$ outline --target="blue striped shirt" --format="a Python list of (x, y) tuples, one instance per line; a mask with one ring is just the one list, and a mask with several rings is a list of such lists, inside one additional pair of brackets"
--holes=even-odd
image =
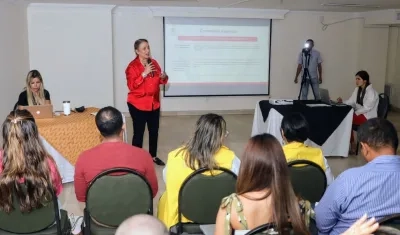
[(346, 230), (358, 219), (367, 213), (369, 218), (374, 217), (378, 220), (388, 215), (400, 213), (400, 156), (381, 156), (376, 158), (372, 161), (361, 167), (349, 169), (342, 173), (328, 188), (323, 197), (315, 209), (317, 226), (320, 234), (328, 234), (337, 235), (342, 233)]

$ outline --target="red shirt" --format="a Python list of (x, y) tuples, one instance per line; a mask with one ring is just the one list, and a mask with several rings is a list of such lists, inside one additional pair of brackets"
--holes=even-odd
[(142, 174), (149, 182), (153, 192), (153, 196), (154, 198), (158, 191), (158, 183), (151, 155), (144, 150), (122, 142), (106, 142), (82, 153), (77, 160), (75, 167), (74, 184), (76, 197), (79, 202), (86, 202), (86, 192), (90, 182), (100, 173), (106, 170), (117, 167), (121, 167), (133, 169)]
[(161, 69), (158, 63), (153, 58), (151, 63), (155, 66), (155, 70), (152, 75), (148, 74), (144, 79), (142, 75), (145, 69), (144, 65), (141, 63), (139, 57), (136, 57), (133, 61), (132, 60), (126, 69), (126, 74), (127, 84), (129, 91), (127, 101), (138, 109), (144, 111), (151, 111), (160, 108), (160, 84), (166, 84), (168, 80), (168, 76), (166, 79), (160, 79), (161, 73)]

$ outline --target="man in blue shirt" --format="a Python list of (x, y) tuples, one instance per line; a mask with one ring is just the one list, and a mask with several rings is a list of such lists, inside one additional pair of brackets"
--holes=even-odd
[[(321, 57), (320, 52), (314, 48), (314, 42), (312, 39), (308, 39), (306, 42), (309, 46), (309, 58), (305, 56), (304, 52), (300, 52), (298, 59), (298, 65), (294, 82), (298, 84), (298, 78), (301, 71), (304, 73), (304, 68), (308, 68), (308, 74), (306, 74), (306, 79), (301, 90), (301, 100), (307, 100), (309, 87), (311, 85), (313, 90), (315, 94), (315, 99), (318, 100), (320, 99), (319, 84), (322, 83), (322, 65), (321, 65), (323, 61)], [(302, 81), (302, 75), (300, 82)]]
[(356, 221), (366, 213), (370, 217), (374, 217), (378, 220), (386, 216), (400, 213), (400, 156), (395, 155), (398, 147), (398, 137), (397, 132), (392, 123), (384, 119), (374, 118), (369, 120), (359, 127), (358, 132), (358, 137), (361, 147), (361, 152), (368, 163), (363, 166), (349, 169), (342, 173), (328, 188), (323, 197), (315, 209), (317, 227), (320, 234), (329, 234), (336, 235), (341, 234), (345, 231)]

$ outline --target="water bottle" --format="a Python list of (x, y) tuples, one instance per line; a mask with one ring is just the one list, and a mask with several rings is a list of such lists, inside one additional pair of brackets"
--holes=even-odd
[(68, 116), (68, 114), (69, 116), (71, 112), (70, 101), (63, 101), (63, 109), (64, 115)]

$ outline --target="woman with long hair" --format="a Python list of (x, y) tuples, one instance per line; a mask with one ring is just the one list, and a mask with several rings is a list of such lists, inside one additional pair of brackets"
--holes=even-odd
[[(357, 72), (355, 76), (355, 81), (356, 87), (353, 92), (351, 96), (348, 100), (343, 101), (340, 97), (336, 100), (340, 103), (343, 103), (353, 107), (354, 111), (353, 118), (353, 125), (361, 125), (369, 119), (377, 117), (377, 113), (379, 101), (378, 93), (374, 89), (370, 81), (370, 77), (367, 71), (362, 70)], [(354, 133), (352, 133), (350, 141), (351, 143), (351, 148), (350, 153), (353, 154), (355, 153), (354, 137)]]
[(249, 141), (244, 152), (237, 182), (235, 193), (223, 199), (216, 221), (216, 226), (215, 235), (231, 235), (233, 230), (250, 230), (267, 223), (275, 223), (276, 229), (280, 234), (284, 234), (285, 229), (291, 224), (294, 234), (308, 234), (306, 226), (300, 210), (299, 202), (292, 188), (288, 166), (280, 143), (271, 134), (263, 134), (252, 137)]
[[(169, 153), (167, 164), (164, 170), (164, 180), (166, 184), (166, 190), (160, 199), (158, 207), (158, 218), (169, 228), (178, 223), (178, 195), (181, 185), (188, 176), (196, 170), (202, 168), (206, 168), (212, 170), (218, 167), (230, 169), (236, 174), (239, 172), (240, 161), (230, 149), (224, 146), (224, 140), (227, 136), (226, 123), (222, 116), (215, 114), (206, 114), (201, 116), (197, 122), (193, 136), (181, 147)], [(191, 222), (183, 217), (182, 222)]]
[(29, 212), (36, 208), (40, 208), (43, 204), (51, 201), (51, 195), (50, 188), (54, 189), (57, 196), (62, 192), (62, 180), (54, 161), (45, 150), (39, 138), (38, 130), (33, 117), (27, 110), (15, 110), (8, 115), (2, 126), (3, 147), (0, 151), (0, 209), (8, 213), (17, 208), (13, 208), (12, 195), (16, 195), (22, 212)]
[(45, 89), (44, 88), (43, 79), (39, 71), (37, 70), (31, 70), (27, 75), (26, 80), (26, 84), (25, 89), (24, 91), (20, 93), (17, 105), (20, 109), (23, 106), (29, 106), (40, 105), (51, 104), (49, 92)]

